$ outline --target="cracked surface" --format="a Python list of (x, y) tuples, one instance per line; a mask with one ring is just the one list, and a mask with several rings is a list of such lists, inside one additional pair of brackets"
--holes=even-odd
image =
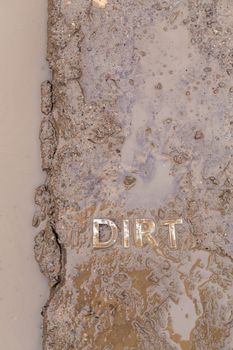
[[(46, 183), (36, 191), (37, 210), (33, 222), (36, 227), (46, 218), (46, 227), (36, 238), (35, 254), (42, 271), (49, 278), (51, 289), (50, 299), (44, 309), (44, 350), (155, 350), (209, 350), (232, 350), (233, 295), (232, 282), (233, 265), (232, 204), (233, 165), (232, 160), (233, 91), (232, 76), (232, 6), (229, 0), (200, 1), (196, 0), (181, 1), (99, 0), (49, 0), (48, 41), (48, 59), (53, 77), (52, 81), (42, 83), (42, 122), (40, 131), (42, 166), (47, 173)], [(120, 237), (114, 247), (107, 250), (94, 250), (92, 246), (92, 218), (107, 218), (114, 221), (122, 232), (122, 219), (152, 218), (158, 226), (160, 220), (181, 218), (184, 223), (177, 228), (178, 250), (171, 250), (167, 242), (167, 228), (160, 229), (155, 233), (159, 246), (154, 248), (147, 242), (139, 250), (131, 240), (129, 249), (123, 248)]]

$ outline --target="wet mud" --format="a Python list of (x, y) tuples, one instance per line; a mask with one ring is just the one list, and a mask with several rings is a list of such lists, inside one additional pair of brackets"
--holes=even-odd
[[(48, 277), (51, 290), (49, 300), (43, 310), (43, 350), (178, 350), (229, 350), (233, 348), (233, 275), (232, 201), (233, 167), (232, 159), (233, 97), (233, 73), (232, 4), (226, 0), (204, 1), (78, 0), (49, 0), (48, 41), (48, 59), (52, 74), (52, 81), (42, 83), (42, 120), (40, 133), (42, 165), (47, 174), (46, 182), (36, 192), (37, 209), (33, 221), (35, 226), (44, 226), (36, 238), (35, 254), (42, 272)], [(105, 218), (114, 222), (119, 232), (115, 244), (106, 249), (94, 249), (93, 244), (93, 220)], [(155, 222), (154, 245), (147, 235), (140, 247), (134, 242), (136, 219), (147, 219)], [(169, 245), (168, 227), (160, 225), (167, 220), (182, 219), (183, 223), (176, 226), (177, 249)], [(127, 248), (123, 243), (124, 229), (123, 220), (129, 220), (130, 231)], [(100, 233), (102, 241), (108, 239), (111, 232), (103, 226)]]

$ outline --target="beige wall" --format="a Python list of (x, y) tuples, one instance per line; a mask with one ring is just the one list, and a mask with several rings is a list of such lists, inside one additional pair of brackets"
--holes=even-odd
[(0, 233), (1, 237), (0, 254), (0, 348), (7, 350), (41, 350), (40, 317), (40, 311), (47, 295), (46, 282), (40, 273), (33, 256), (33, 241), (34, 235), (31, 223), (34, 207), (33, 200), (34, 188), (44, 180), (40, 168), (40, 162), (38, 136), (40, 120), (40, 82), (48, 77), (48, 68), (45, 60), (46, 50), (46, 0), (9, 0), (0, 2), (0, 40), (1, 44), (0, 67), (0, 173)]

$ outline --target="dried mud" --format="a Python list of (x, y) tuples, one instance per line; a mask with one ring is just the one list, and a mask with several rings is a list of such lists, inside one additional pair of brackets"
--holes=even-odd
[[(48, 58), (53, 80), (42, 84), (42, 107), (43, 117), (40, 131), (42, 166), (47, 173), (46, 183), (36, 191), (37, 210), (33, 222), (36, 227), (46, 220), (45, 227), (37, 236), (35, 251), (42, 272), (48, 277), (51, 288), (50, 298), (43, 310), (44, 350), (137, 350), (220, 350), (231, 350), (233, 346), (233, 278), (232, 200), (233, 168), (232, 160), (233, 96), (233, 48), (232, 25), (233, 6), (229, 0), (200, 1), (82, 0), (49, 0), (48, 41)], [(92, 249), (92, 222), (94, 218), (108, 218), (116, 223), (122, 233), (122, 219), (152, 218), (157, 226), (156, 239), (159, 245), (153, 248), (147, 240), (142, 248), (137, 248), (131, 238), (129, 248), (123, 248), (121, 236), (113, 247), (103, 250)], [(178, 249), (169, 248), (167, 227), (159, 227), (160, 220), (183, 218), (183, 224), (176, 227)]]

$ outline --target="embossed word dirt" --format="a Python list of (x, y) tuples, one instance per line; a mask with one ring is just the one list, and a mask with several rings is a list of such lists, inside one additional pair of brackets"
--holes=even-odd
[[(130, 222), (130, 220), (123, 220), (123, 244), (124, 248), (129, 248), (130, 244), (130, 234), (132, 235), (134, 240), (137, 247), (143, 247), (143, 238), (145, 237), (153, 247), (158, 247), (158, 242), (154, 236), (156, 228), (155, 222), (153, 220), (145, 219), (136, 219), (134, 223)], [(93, 247), (99, 249), (108, 248), (112, 246), (116, 243), (118, 236), (119, 231), (117, 225), (113, 221), (106, 219), (93, 219)], [(177, 224), (182, 224), (182, 219), (175, 220), (167, 220), (161, 221), (159, 226), (168, 226), (169, 230), (169, 240), (171, 248), (177, 248), (177, 242), (175, 226)], [(100, 236), (100, 225), (108, 225), (111, 229), (111, 234), (109, 239), (105, 241), (101, 241)]]
[(51, 290), (50, 297), (43, 310), (43, 350), (233, 350), (233, 229), (232, 225), (233, 201), (233, 164), (232, 160), (233, 108), (233, 2), (226, 0), (48, 0), (48, 59), (53, 79), (42, 84), (42, 120), (40, 133), (42, 166), (47, 176), (44, 184), (37, 189), (35, 199), (37, 206), (33, 221), (34, 226), (42, 226), (35, 240), (35, 254), (41, 270), (47, 276)]

